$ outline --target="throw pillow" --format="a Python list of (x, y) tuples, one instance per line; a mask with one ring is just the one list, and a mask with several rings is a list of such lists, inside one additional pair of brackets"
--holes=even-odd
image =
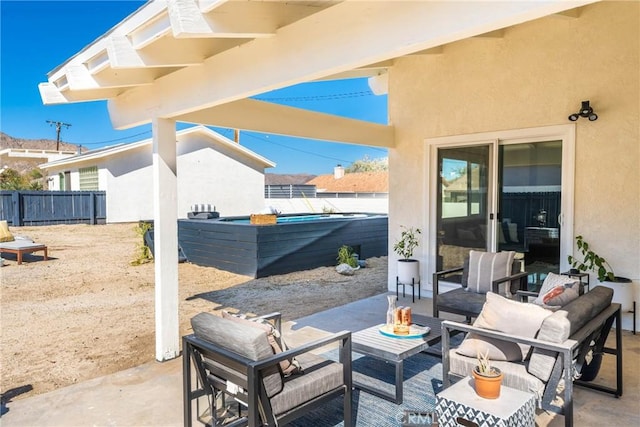
[[(506, 334), (529, 338), (535, 337), (544, 319), (554, 312), (534, 304), (523, 303), (503, 297), (490, 291), (486, 295), (486, 301), (481, 312), (473, 325), (480, 328), (488, 329), (502, 332)], [(456, 351), (460, 354), (470, 357), (476, 357), (478, 349), (482, 352), (489, 351), (489, 359), (496, 360), (520, 361), (526, 359), (530, 346), (499, 340), (488, 339), (484, 337), (470, 335), (468, 344), (466, 338)]]
[[(268, 341), (272, 348), (274, 354), (278, 354), (288, 349), (280, 333), (270, 322), (263, 318), (257, 317), (249, 318), (245, 315), (241, 314), (233, 314), (223, 310), (222, 315), (223, 318), (246, 324), (250, 326), (264, 330), (267, 334)], [(294, 358), (284, 360), (279, 363), (281, 371), (285, 377), (295, 374), (302, 374), (303, 370), (299, 362)]]
[(579, 297), (579, 281), (574, 284), (572, 283), (557, 286), (537, 298), (534, 303), (552, 310), (557, 310), (561, 308)]
[(537, 298), (533, 302), (538, 305), (548, 305), (553, 306), (561, 304), (557, 304), (545, 303), (543, 299), (545, 295), (546, 295), (555, 288), (560, 287), (565, 287), (566, 284), (571, 288), (579, 295), (579, 287), (580, 283), (575, 279), (568, 276), (553, 273), (549, 272), (545, 278), (542, 285)]
[(479, 293), (486, 293), (492, 290), (492, 282), (511, 275), (512, 265), (515, 255), (515, 251), (506, 251), (494, 253), (471, 250), (469, 254), (469, 271), (467, 285), (468, 290)]
[(5, 242), (14, 241), (14, 237), (8, 228), (8, 224), (6, 220), (2, 220), (1, 222), (0, 220), (0, 242)]

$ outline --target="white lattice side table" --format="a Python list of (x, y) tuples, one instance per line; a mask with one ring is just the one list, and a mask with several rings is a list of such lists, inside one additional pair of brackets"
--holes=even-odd
[(487, 399), (479, 397), (474, 390), (472, 378), (467, 377), (443, 391), (436, 396), (436, 413), (439, 426), (453, 427), (475, 425), (479, 427), (535, 427), (535, 414), (536, 400), (534, 394), (521, 391), (504, 386), (501, 387), (500, 397), (496, 399)]

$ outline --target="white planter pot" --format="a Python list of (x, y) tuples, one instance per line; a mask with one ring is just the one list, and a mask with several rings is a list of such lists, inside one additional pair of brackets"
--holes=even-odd
[(397, 270), (398, 282), (402, 284), (406, 284), (419, 283), (420, 281), (419, 261), (414, 259), (409, 259), (407, 260), (398, 260), (397, 265)]

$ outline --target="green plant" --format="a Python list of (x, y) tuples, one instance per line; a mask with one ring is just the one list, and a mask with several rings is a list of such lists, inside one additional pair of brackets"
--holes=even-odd
[(337, 258), (338, 264), (348, 264), (350, 267), (355, 268), (359, 265), (356, 259), (353, 255), (353, 250), (350, 246), (344, 245), (339, 248)]
[(417, 237), (417, 235), (421, 234), (421, 230), (417, 228), (401, 226), (403, 228), (400, 239), (394, 244), (393, 249), (395, 253), (405, 260), (410, 259), (413, 255), (413, 251), (419, 244)]
[(584, 259), (580, 260), (570, 255), (568, 257), (568, 262), (572, 267), (582, 271), (593, 271), (597, 273), (599, 282), (608, 281), (615, 282), (615, 275), (611, 266), (606, 260), (594, 252), (590, 247), (589, 243), (585, 241), (582, 235), (579, 235), (575, 237), (578, 250), (582, 255)]
[(153, 259), (150, 248), (146, 244), (144, 238), (146, 233), (152, 228), (152, 224), (147, 222), (139, 222), (137, 226), (134, 229), (137, 235), (141, 236), (142, 242), (137, 244), (137, 251), (136, 258), (129, 263), (132, 265), (139, 265), (147, 263)]
[(478, 363), (476, 366), (476, 371), (480, 374), (485, 376), (492, 377), (500, 375), (499, 370), (491, 365), (491, 362), (488, 356), (489, 352), (488, 350), (483, 354), (478, 349), (477, 356)]

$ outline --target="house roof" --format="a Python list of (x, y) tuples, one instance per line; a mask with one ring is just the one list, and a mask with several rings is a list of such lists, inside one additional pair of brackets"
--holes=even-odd
[(333, 174), (321, 175), (310, 180), (305, 184), (316, 185), (317, 192), (374, 192), (387, 193), (389, 188), (388, 183), (388, 171), (380, 171), (377, 172), (345, 173), (343, 177), (336, 179)]
[[(175, 132), (178, 141), (182, 138), (192, 135), (199, 134), (205, 137), (214, 145), (220, 145), (231, 149), (261, 164), (266, 168), (275, 167), (275, 163), (267, 159), (214, 131), (204, 126), (195, 126)], [(89, 160), (97, 160), (107, 158), (116, 154), (133, 150), (140, 147), (151, 145), (153, 141), (150, 137), (149, 139), (127, 144), (120, 144), (89, 151), (81, 154), (50, 162), (40, 165), (42, 169), (61, 166), (70, 166), (77, 163)]]
[(368, 77), (374, 93), (386, 93), (386, 72), (395, 59), (406, 55), (439, 53), (443, 45), (471, 37), (495, 34), (505, 28), (552, 14), (565, 12), (598, 0), (510, 2), (354, 1), (247, 1), (243, 0), (189, 1), (150, 1), (48, 74), (48, 81), (38, 85), (44, 104), (59, 104), (107, 99), (112, 124), (117, 129), (125, 129), (150, 122), (153, 116), (179, 121), (315, 139), (393, 148), (394, 131), (392, 126), (344, 118), (257, 100), (255, 96), (277, 89), (319, 80)]

